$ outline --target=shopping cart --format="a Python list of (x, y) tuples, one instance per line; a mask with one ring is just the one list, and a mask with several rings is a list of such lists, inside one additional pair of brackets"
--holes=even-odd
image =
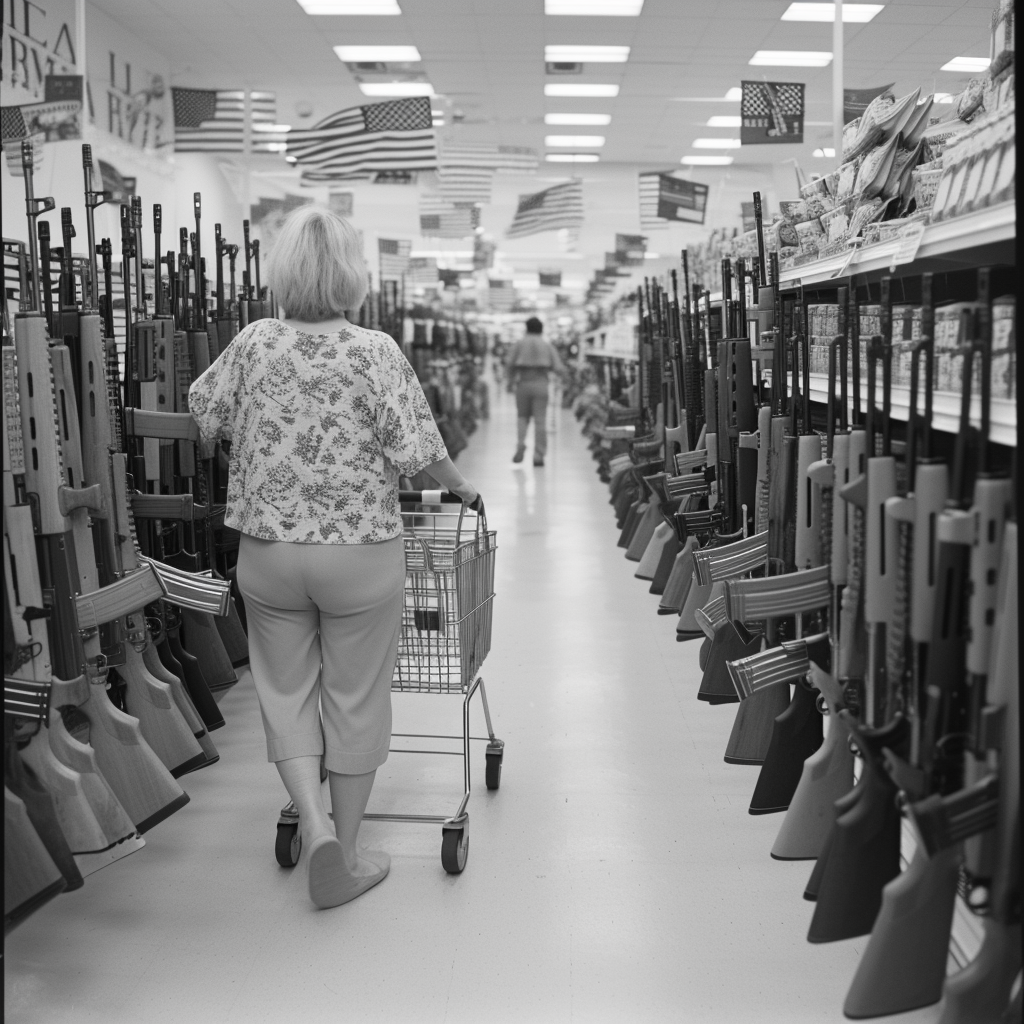
[[(391, 691), (462, 695), (462, 735), (393, 733), (401, 739), (462, 740), (462, 751), (392, 747), (390, 752), (462, 756), (465, 794), (454, 816), (366, 813), (363, 819), (442, 824), (441, 860), (445, 871), (456, 875), (464, 869), (468, 855), (469, 819), (467, 808), (471, 792), (470, 741), (485, 741), (485, 783), (488, 790), (498, 790), (505, 743), (494, 735), (483, 678), (477, 674), (490, 648), (493, 604), (496, 533), (488, 530), (482, 502), (477, 513), (455, 496), (441, 491), (400, 492), (404, 530), (406, 579), (400, 639)], [(283, 809), (277, 827), (276, 858), (283, 867), (295, 866), (301, 851), (298, 812), (292, 802)], [(470, 703), (479, 690), (488, 736), (470, 736)]]

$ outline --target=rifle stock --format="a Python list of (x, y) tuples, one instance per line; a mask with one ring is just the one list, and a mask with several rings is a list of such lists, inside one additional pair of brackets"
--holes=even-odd
[(67, 888), (67, 881), (53, 860), (32, 824), (25, 802), (5, 785), (4, 863), (5, 877), (4, 937), (33, 913)]

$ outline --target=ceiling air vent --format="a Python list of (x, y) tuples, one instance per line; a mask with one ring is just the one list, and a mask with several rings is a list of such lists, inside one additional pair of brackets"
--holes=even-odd
[(546, 62), (546, 73), (550, 75), (562, 75), (581, 74), (583, 69), (583, 64), (578, 62)]

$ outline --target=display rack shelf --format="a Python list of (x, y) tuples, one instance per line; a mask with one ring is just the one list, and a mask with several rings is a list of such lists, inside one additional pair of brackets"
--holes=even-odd
[[(990, 441), (1011, 447), (1016, 445), (1016, 404), (1013, 400), (993, 398), (991, 403)], [(933, 396), (933, 427), (944, 432), (958, 433), (960, 426), (960, 395), (950, 392), (934, 391)], [(891, 389), (891, 415), (898, 420), (909, 420), (910, 392), (909, 387), (893, 385)], [(819, 373), (810, 373), (810, 392), (812, 401), (824, 403), (828, 400), (828, 375)], [(976, 424), (980, 421), (980, 399), (976, 396), (972, 401), (972, 422)], [(860, 385), (862, 409), (866, 409), (867, 399), (867, 384), (862, 381)], [(923, 407), (923, 398), (919, 398), (919, 408)]]
[[(946, 221), (925, 226), (914, 262), (902, 265), (904, 270), (909, 267), (918, 272), (929, 268), (928, 264), (933, 261), (948, 268), (949, 264), (976, 265), (992, 255), (985, 253), (985, 249), (1015, 240), (1016, 222), (1015, 202), (1006, 202)], [(848, 253), (785, 270), (780, 274), (780, 283), (783, 289), (821, 285), (856, 275), (888, 272), (901, 240), (891, 239), (858, 249), (851, 259)], [(955, 258), (957, 254), (963, 254), (962, 261)]]

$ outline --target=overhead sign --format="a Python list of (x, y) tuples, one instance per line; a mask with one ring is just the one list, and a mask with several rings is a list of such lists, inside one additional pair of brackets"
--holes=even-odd
[(782, 83), (758, 81), (743, 81), (741, 104), (741, 145), (787, 143), (803, 143), (805, 102), (803, 83)]
[(704, 224), (708, 193), (708, 185), (661, 174), (659, 178), (657, 217), (669, 220)]
[(561, 271), (539, 271), (539, 283), (541, 287), (561, 287)]

